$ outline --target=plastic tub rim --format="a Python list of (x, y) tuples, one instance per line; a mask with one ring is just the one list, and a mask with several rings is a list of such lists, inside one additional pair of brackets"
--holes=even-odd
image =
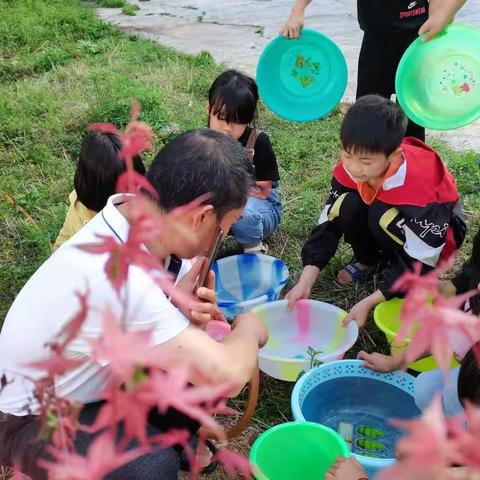
[[(344, 347), (338, 348), (321, 356), (326, 361), (331, 358), (337, 358), (341, 354), (342, 354), (354, 345), (358, 337), (358, 326), (355, 322), (351, 322), (345, 329), (347, 334), (349, 333), (349, 329), (353, 330), (355, 339), (353, 341), (346, 349)], [(260, 349), (258, 355), (263, 359), (286, 364), (296, 364), (301, 363), (300, 359), (280, 357), (278, 356), (266, 354), (262, 354), (262, 349)], [(281, 299), (283, 300), (272, 301), (265, 305), (259, 305), (250, 311), (255, 314), (257, 309), (261, 308), (265, 309), (273, 305), (287, 304), (288, 300)], [(326, 302), (315, 300), (310, 300), (312, 301), (337, 308), (341, 312), (347, 314), (344, 310)]]

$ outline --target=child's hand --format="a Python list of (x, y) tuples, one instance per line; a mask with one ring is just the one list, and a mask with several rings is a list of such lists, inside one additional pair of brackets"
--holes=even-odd
[(353, 306), (348, 314), (343, 321), (343, 325), (345, 326), (352, 321), (356, 322), (359, 328), (363, 328), (367, 321), (370, 312), (372, 308), (372, 304), (368, 296)]
[(288, 309), (291, 310), (294, 306), (297, 301), (301, 299), (306, 299), (310, 298), (311, 292), (311, 287), (300, 280), (285, 296), (288, 301)]
[(268, 198), (271, 192), (272, 188), (272, 182), (270, 181), (257, 181), (255, 186), (252, 190), (251, 195), (257, 198), (264, 200)]
[(285, 297), (288, 301), (288, 309), (291, 310), (294, 306), (296, 302), (301, 299), (306, 299), (310, 298), (312, 288), (320, 272), (319, 268), (312, 265), (306, 265), (303, 270), (300, 278), (295, 286), (287, 293)]
[(304, 25), (304, 15), (298, 14), (292, 12), (287, 22), (281, 30), (280, 32), (285, 38), (292, 39), (299, 38), (300, 34), (300, 30)]
[(380, 290), (378, 290), (372, 294), (354, 305), (346, 317), (344, 318), (343, 323), (344, 326), (352, 321), (356, 321), (359, 328), (363, 328), (368, 318), (368, 316), (373, 307), (386, 299), (383, 295)]
[(377, 352), (370, 354), (364, 351), (360, 351), (357, 356), (357, 359), (363, 360), (363, 366), (376, 372), (383, 373), (387, 373), (401, 369), (404, 367), (404, 360), (402, 355), (395, 356), (385, 355), (381, 354)]
[(368, 476), (362, 466), (353, 458), (338, 457), (335, 463), (328, 471), (325, 476), (325, 480), (368, 480)]

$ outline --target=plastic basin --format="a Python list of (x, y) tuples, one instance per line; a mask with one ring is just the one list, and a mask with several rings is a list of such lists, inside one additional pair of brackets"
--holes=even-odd
[(301, 377), (293, 389), (291, 400), (293, 418), (298, 421), (313, 421), (331, 428), (336, 431), (350, 429), (351, 435), (347, 440), (354, 454), (366, 470), (370, 478), (395, 462), (395, 445), (402, 432), (388, 422), (390, 418), (409, 419), (419, 416), (420, 412), (414, 402), (414, 376), (404, 372), (380, 374), (364, 368), (359, 360), (345, 360), (324, 364), (311, 370)]
[(259, 480), (316, 480), (323, 479), (327, 471), (333, 464), (338, 456), (350, 457), (350, 453), (346, 443), (335, 431), (315, 423), (305, 422), (291, 422), (276, 426), (262, 433), (253, 444), (250, 454), (250, 460), (257, 470), (255, 477)]
[[(269, 333), (268, 343), (259, 352), (259, 367), (266, 374), (277, 379), (287, 381), (296, 381), (301, 371), (307, 371), (314, 365), (319, 362), (323, 363), (343, 358), (344, 353), (353, 346), (358, 336), (358, 328), (356, 322), (351, 322), (346, 328), (342, 326), (341, 321), (347, 313), (341, 309), (328, 303), (311, 300), (299, 300), (290, 312), (287, 308), (288, 300), (281, 300), (264, 305), (253, 310), (263, 321)], [(316, 351), (315, 355), (309, 354), (309, 349)]]
[(480, 29), (458, 24), (451, 24), (443, 32), (427, 42), (420, 38), (414, 41), (405, 52), (399, 64), (396, 75), (396, 96), (402, 108), (411, 120), (427, 128), (437, 130), (449, 130), (466, 126), (480, 117)]
[[(400, 316), (403, 304), (403, 299), (395, 298), (384, 302), (377, 305), (374, 311), (374, 320), (379, 329), (383, 331), (387, 339), (391, 346), (391, 351), (393, 355), (398, 355), (405, 351), (410, 343), (414, 333), (418, 330), (419, 326), (414, 326), (405, 339), (401, 341), (394, 340), (401, 326)], [(431, 356), (418, 360), (408, 366), (411, 369), (418, 372), (430, 371), (439, 368), (435, 359)], [(458, 366), (458, 362), (454, 360), (451, 367)]]
[(215, 273), (215, 287), (218, 305), (226, 317), (232, 318), (262, 304), (276, 300), (288, 281), (289, 273), (287, 266), (280, 260), (271, 256), (252, 254), (241, 254), (220, 259), (212, 265), (212, 269)]
[(317, 120), (327, 115), (337, 106), (343, 96), (347, 85), (347, 67), (345, 58), (342, 52), (335, 42), (319, 32), (303, 28), (299, 39), (288, 40), (280, 35), (275, 38), (267, 45), (260, 58), (257, 67), (256, 78), (260, 95), (268, 107), (276, 114), (290, 121), (303, 122)]

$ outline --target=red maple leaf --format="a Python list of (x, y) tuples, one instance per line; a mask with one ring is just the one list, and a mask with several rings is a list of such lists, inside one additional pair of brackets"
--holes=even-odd
[(137, 448), (124, 452), (120, 452), (116, 449), (113, 436), (109, 432), (105, 432), (97, 437), (92, 443), (88, 449), (86, 457), (68, 451), (51, 448), (50, 453), (53, 457), (53, 461), (42, 459), (38, 462), (39, 466), (46, 469), (49, 473), (49, 478), (56, 480), (101, 480), (106, 475), (112, 471), (148, 452), (142, 448)]
[(439, 267), (425, 274), (421, 275), (422, 265), (420, 262), (416, 262), (413, 267), (413, 271), (408, 270), (396, 281), (392, 287), (392, 291), (408, 292), (413, 289), (418, 290), (418, 289), (430, 291), (436, 291), (440, 282), (439, 277), (450, 269), (453, 263), (453, 257), (447, 261), (443, 262)]
[[(406, 296), (405, 305), (409, 299), (409, 307), (407, 311), (403, 310), (401, 315), (402, 326), (396, 338), (402, 339), (410, 333), (414, 325), (419, 325), (418, 331), (414, 334), (406, 354), (406, 361), (410, 363), (416, 360), (429, 351), (435, 358), (440, 368), (447, 372), (450, 366), (454, 353), (463, 353), (480, 339), (480, 319), (463, 311), (458, 308), (464, 304), (467, 299), (476, 293), (475, 291), (447, 299), (433, 292), (429, 298), (417, 298), (417, 292), (413, 290)], [(460, 342), (466, 344), (467, 348), (463, 352), (455, 351), (454, 346)], [(433, 295), (435, 300), (431, 301)]]
[(104, 267), (105, 273), (112, 286), (119, 295), (121, 290), (121, 289), (128, 276), (128, 269), (129, 265), (128, 258), (126, 254), (127, 251), (124, 244), (117, 242), (112, 236), (102, 235), (97, 235), (100, 241), (99, 242), (79, 245), (76, 247), (88, 253), (95, 254), (103, 254), (108, 253), (109, 255)]
[(98, 131), (102, 133), (111, 133), (116, 135), (121, 136), (121, 133), (119, 129), (114, 125), (110, 123), (94, 123), (90, 125), (89, 125), (88, 129), (91, 131)]
[(102, 393), (102, 397), (105, 401), (97, 415), (94, 422), (90, 427), (82, 426), (82, 430), (89, 432), (96, 432), (105, 429), (113, 429), (115, 432), (119, 423), (123, 421), (124, 433), (124, 438), (125, 446), (131, 439), (136, 439), (144, 446), (147, 442), (147, 421), (151, 406), (143, 401), (142, 396), (138, 394), (138, 390), (134, 389), (123, 390), (116, 384), (112, 384)]
[(52, 377), (62, 375), (69, 371), (79, 367), (87, 361), (87, 358), (81, 359), (73, 359), (67, 358), (62, 355), (56, 353), (48, 358), (29, 363), (25, 365), (38, 370), (44, 371), (48, 377)]
[(451, 429), (453, 441), (455, 445), (455, 450), (459, 456), (457, 463), (472, 468), (476, 470), (480, 470), (480, 451), (478, 447), (478, 440), (480, 437), (480, 408), (467, 401), (465, 404), (465, 413), (453, 420)]
[(139, 366), (146, 367), (153, 366), (157, 366), (159, 360), (159, 356), (152, 347), (151, 342), (152, 330), (145, 330), (129, 332), (122, 329), (120, 322), (114, 316), (111, 311), (106, 310), (103, 317), (102, 334), (98, 339), (90, 341), (92, 358), (101, 364), (109, 364), (109, 371), (117, 380), (124, 381), (130, 380), (135, 370)]
[(108, 254), (104, 269), (106, 276), (119, 296), (121, 290), (128, 277), (128, 270), (130, 265), (136, 265), (148, 271), (154, 269), (158, 269), (162, 270), (162, 266), (145, 248), (139, 240), (145, 238), (141, 236), (141, 229), (136, 223), (131, 226), (127, 240), (125, 243), (118, 242), (113, 236), (97, 235), (99, 242), (79, 245), (77, 248), (92, 254)]
[(158, 194), (157, 192), (146, 178), (132, 169), (130, 169), (125, 172), (121, 174), (117, 181), (116, 188), (116, 193), (131, 193), (138, 194), (142, 189), (148, 192), (154, 198), (158, 201)]
[(74, 316), (60, 331), (57, 336), (57, 340), (48, 345), (57, 355), (61, 355), (70, 342), (77, 337), (87, 317), (88, 311), (88, 299), (91, 291), (87, 288), (85, 293), (75, 292), (75, 294), (78, 298), (80, 305), (78, 312)]
[(161, 413), (165, 413), (170, 406), (197, 420), (205, 427), (221, 434), (219, 427), (209, 413), (209, 408), (212, 408), (225, 398), (232, 389), (232, 385), (227, 384), (215, 385), (206, 385), (191, 387), (188, 382), (190, 369), (186, 363), (175, 367), (170, 371), (166, 373), (161, 372), (157, 370), (150, 372), (149, 381), (140, 387), (143, 391), (144, 398), (156, 406)]
[(397, 446), (398, 463), (379, 474), (378, 480), (405, 479), (411, 474), (421, 472), (426, 478), (430, 478), (427, 474), (436, 474), (449, 466), (458, 459), (454, 443), (449, 439), (447, 423), (443, 412), (441, 396), (437, 396), (419, 419), (407, 421), (403, 420), (396, 420), (391, 423), (405, 430), (407, 434), (398, 441)]
[(162, 448), (168, 448), (176, 445), (180, 445), (186, 448), (188, 440), (190, 439), (191, 435), (188, 430), (180, 429), (170, 429), (168, 432), (148, 437), (149, 443), (158, 445)]
[(122, 144), (122, 147), (119, 152), (119, 157), (124, 159), (128, 158), (132, 158), (146, 150), (152, 150), (152, 141), (153, 133), (150, 127), (145, 123), (138, 120), (140, 109), (139, 103), (133, 100), (131, 111), (131, 120), (127, 125), (124, 133), (123, 133), (111, 123), (94, 123), (89, 126), (89, 130), (99, 131), (105, 133), (112, 133), (119, 136)]
[(13, 469), (13, 473), (11, 477), (9, 477), (9, 480), (31, 480), (31, 477), (28, 476), (22, 473), (19, 465), (14, 465)]

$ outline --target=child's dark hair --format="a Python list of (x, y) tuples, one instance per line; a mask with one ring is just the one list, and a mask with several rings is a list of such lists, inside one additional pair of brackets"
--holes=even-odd
[(382, 153), (389, 156), (400, 146), (406, 131), (408, 120), (397, 104), (378, 95), (366, 95), (355, 102), (348, 111), (342, 123), (340, 137), (343, 149), (348, 152)]
[(480, 368), (479, 361), (475, 352), (480, 350), (480, 342), (478, 342), (469, 350), (461, 362), (457, 386), (458, 396), (462, 404), (467, 401), (480, 407)]
[[(122, 147), (120, 137), (113, 133), (104, 133), (95, 131), (89, 133), (83, 140), (78, 163), (74, 178), (74, 186), (78, 199), (89, 209), (97, 212), (103, 209), (109, 197), (115, 193), (116, 183), (121, 174), (127, 170), (124, 160), (119, 158), (118, 153)], [(133, 160), (134, 170), (138, 173), (145, 175), (145, 169), (141, 156), (135, 156)]]
[(199, 129), (190, 131), (176, 137), (165, 146), (156, 156), (149, 168), (146, 177), (158, 194), (160, 207), (168, 212), (175, 208), (189, 203), (205, 194), (209, 194), (205, 202), (213, 206), (218, 218), (222, 218), (226, 213), (234, 209), (243, 208), (254, 185), (254, 172), (252, 164), (240, 143), (227, 135), (208, 129)]
[(220, 119), (229, 123), (249, 124), (253, 122), (255, 118), (257, 103), (259, 98), (257, 85), (253, 79), (235, 70), (227, 70), (217, 77), (210, 88), (208, 98), (210, 113), (215, 115)]

